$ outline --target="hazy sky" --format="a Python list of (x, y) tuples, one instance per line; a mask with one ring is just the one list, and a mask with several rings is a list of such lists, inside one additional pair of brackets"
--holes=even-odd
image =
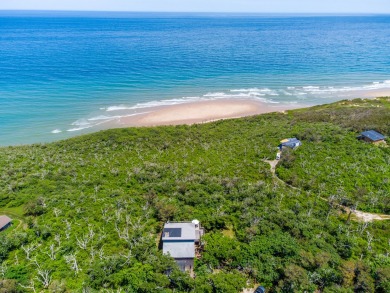
[(27, 10), (89, 10), (118, 11), (168, 11), (173, 12), (178, 11), (201, 12), (303, 12), (326, 13), (390, 13), (390, 0), (0, 0), (0, 10), (12, 10), (16, 9)]

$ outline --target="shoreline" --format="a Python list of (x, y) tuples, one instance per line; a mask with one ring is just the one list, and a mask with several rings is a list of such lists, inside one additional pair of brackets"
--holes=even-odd
[(281, 112), (299, 108), (303, 108), (307, 105), (297, 104), (292, 105), (282, 104), (273, 104), (247, 99), (222, 99), (218, 100), (213, 100), (193, 102), (184, 103), (173, 105), (150, 108), (147, 113), (142, 113), (130, 116), (126, 116), (104, 123), (101, 128), (103, 129), (133, 127), (147, 127), (169, 125), (188, 125), (206, 123), (221, 120), (238, 118), (274, 112)]
[[(317, 104), (307, 103), (309, 104), (301, 103), (292, 104), (284, 103), (269, 103), (247, 98), (239, 99), (229, 98), (186, 102), (172, 105), (165, 105), (145, 108), (146, 112), (136, 113), (138, 112), (129, 113), (118, 111), (119, 117), (114, 119), (102, 122), (97, 128), (101, 130), (113, 128), (138, 127), (147, 127), (169, 125), (188, 125), (211, 122), (226, 119), (238, 118), (268, 113), (305, 108), (317, 105), (327, 104), (326, 102)], [(338, 99), (339, 101), (343, 100), (364, 99), (374, 99), (378, 97), (390, 96), (390, 89), (372, 89), (374, 90), (351, 91), (347, 97)], [(337, 101), (326, 101), (332, 103)]]
[(390, 89), (377, 89), (366, 91), (357, 91), (345, 97), (330, 100), (326, 99), (322, 101), (317, 100), (317, 103), (300, 101), (280, 103), (274, 103), (266, 102), (249, 98), (223, 98), (195, 101), (188, 101), (176, 104), (140, 107), (118, 106), (118, 109), (110, 110), (105, 110), (110, 114), (101, 113), (99, 117), (97, 112), (93, 119), (85, 118), (78, 120), (70, 125), (71, 129), (66, 129), (70, 126), (52, 128), (50, 131), (50, 137), (42, 134), (40, 138), (29, 141), (26, 141), (24, 136), (17, 137), (18, 140), (11, 143), (8, 141), (0, 141), (0, 147), (26, 145), (38, 143), (48, 143), (105, 130), (116, 128), (137, 127), (145, 127), (177, 125), (187, 125), (207, 123), (227, 119), (231, 119), (276, 112), (282, 112), (290, 110), (301, 109), (326, 104), (331, 104), (342, 100), (365, 99), (369, 100), (381, 97), (390, 97)]

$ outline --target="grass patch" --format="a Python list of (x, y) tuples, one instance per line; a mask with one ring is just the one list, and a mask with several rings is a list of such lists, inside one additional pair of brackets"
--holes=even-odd
[(223, 230), (222, 233), (225, 237), (228, 237), (232, 239), (235, 238), (235, 234), (233, 228), (233, 226), (228, 226), (227, 229)]
[(2, 214), (16, 218), (23, 218), (23, 206), (18, 206), (20, 207), (4, 208), (0, 208), (0, 215), (2, 215)]

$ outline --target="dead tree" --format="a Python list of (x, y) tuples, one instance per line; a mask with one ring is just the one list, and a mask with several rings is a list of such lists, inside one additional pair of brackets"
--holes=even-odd
[(97, 253), (94, 248), (93, 245), (90, 250), (90, 263), (92, 263), (95, 259), (95, 257)]
[(61, 235), (58, 233), (57, 233), (54, 238), (54, 239), (57, 243), (59, 247), (61, 244)]
[(331, 195), (328, 200), (328, 210), (326, 218), (326, 220), (328, 220), (333, 208), (338, 204), (336, 204), (337, 196), (335, 195)]
[(59, 249), (60, 248), (55, 249), (54, 244), (55, 243), (52, 243), (49, 248), (49, 251), (44, 253), (47, 254), (51, 260), (55, 260), (55, 256)]
[(37, 270), (38, 276), (34, 279), (36, 279), (41, 283), (46, 290), (48, 288), (51, 282), (51, 277), (50, 273), (52, 273), (48, 270), (45, 270), (38, 268), (38, 272)]
[(118, 227), (116, 223), (115, 224), (115, 230), (118, 234), (118, 237), (121, 239), (128, 241), (130, 237), (129, 233), (129, 229), (127, 225), (122, 231), (118, 228)]
[(80, 238), (80, 240), (77, 236), (76, 239), (78, 245), (81, 249), (86, 250), (87, 248), (87, 246), (90, 240), (88, 236), (84, 235), (83, 234), (83, 238)]
[(76, 254), (69, 254), (71, 255), (64, 256), (66, 262), (69, 266), (75, 273), (76, 276), (80, 270), (81, 272), (81, 269), (79, 268), (76, 256)]
[(132, 252), (130, 249), (127, 254), (120, 254), (121, 257), (125, 258), (126, 261), (125, 262), (123, 265), (125, 266), (126, 265), (130, 265), (131, 259), (133, 257)]
[(373, 237), (374, 238), (369, 231), (365, 232), (367, 233), (367, 249), (371, 251), (372, 249), (372, 245), (371, 245), (373, 241)]
[(89, 238), (92, 240), (95, 234), (94, 230), (93, 230), (92, 226), (90, 226), (88, 227), (89, 233)]
[(103, 260), (105, 258), (104, 253), (103, 246), (99, 249), (98, 253), (100, 260)]
[(357, 231), (361, 234), (359, 235), (363, 235), (363, 233), (368, 226), (369, 226), (369, 222), (364, 222), (364, 223), (358, 226)]
[(22, 249), (26, 254), (26, 259), (31, 260), (30, 256), (32, 252), (36, 250), (40, 245), (41, 244), (36, 244), (32, 243), (34, 244), (28, 245), (26, 246), (22, 245)]
[(99, 234), (98, 235), (98, 241), (101, 241), (107, 237), (107, 235), (104, 230), (104, 227), (99, 230), (101, 230)]

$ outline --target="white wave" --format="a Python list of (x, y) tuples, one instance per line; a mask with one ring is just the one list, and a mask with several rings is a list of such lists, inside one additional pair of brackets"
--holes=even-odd
[(223, 92), (217, 92), (213, 93), (208, 93), (202, 96), (205, 97), (210, 97), (219, 96), (223, 96), (227, 95)]
[[(68, 129), (67, 131), (70, 132), (78, 131), (94, 127), (95, 126), (97, 126), (106, 122), (108, 121), (104, 121), (102, 122), (97, 123), (93, 124), (90, 124), (78, 125), (80, 127), (76, 127)], [(77, 124), (74, 123), (76, 122), (72, 123), (72, 125), (77, 125)]]
[(136, 115), (146, 114), (150, 112), (141, 112), (139, 113), (135, 113), (123, 115), (109, 116), (102, 115), (90, 118), (88, 118), (88, 121), (104, 121), (100, 123), (99, 124), (112, 120), (119, 119), (125, 117), (138, 116)]
[(63, 131), (59, 129), (54, 129), (56, 130), (51, 131), (51, 133), (56, 134), (60, 133)]
[(193, 100), (200, 99), (197, 97), (195, 98), (197, 99), (193, 98), (173, 99), (157, 101), (146, 102), (144, 103), (139, 103), (133, 106), (124, 106), (126, 105), (113, 106), (107, 107), (106, 110), (108, 112), (116, 111), (131, 110), (135, 110), (145, 108), (149, 108), (163, 106), (167, 106), (182, 103), (189, 102)]
[[(386, 80), (382, 82), (373, 82), (369, 84), (357, 86), (345, 86), (341, 87), (327, 86), (313, 86), (291, 87), (287, 87), (287, 92), (293, 93), (293, 95), (303, 95), (303, 93), (309, 94), (321, 98), (323, 95), (342, 94), (342, 96), (356, 94), (356, 92), (361, 92), (378, 90), (383, 89), (390, 89), (390, 80)], [(287, 95), (287, 93), (283, 93)]]
[(267, 91), (270, 89), (264, 88), (265, 89), (254, 88), (251, 88), (247, 89), (234, 89), (229, 91), (232, 92), (256, 92)]
[(306, 90), (319, 89), (319, 87), (317, 86), (304, 86), (303, 89)]
[(252, 90), (250, 89), (234, 89), (230, 90), (230, 92), (247, 92)]
[(126, 110), (130, 108), (127, 107), (122, 105), (120, 106), (111, 106), (105, 109), (105, 110), (109, 112), (109, 111), (113, 111)]
[(72, 123), (72, 125), (77, 126), (85, 126), (90, 125), (90, 124), (87, 119), (82, 118), (84, 119), (79, 119), (76, 121)]
[[(91, 123), (90, 124), (89, 119), (82, 118), (84, 119), (79, 119), (71, 124), (71, 125), (76, 126), (78, 126), (73, 128), (67, 129), (68, 132), (71, 132), (78, 131), (86, 129), (91, 128), (98, 125), (106, 122), (106, 120), (105, 120), (102, 122), (95, 123)], [(91, 121), (93, 121), (92, 119)]]
[(108, 120), (115, 119), (121, 116), (109, 116), (102, 115), (98, 116), (86, 119), (89, 121), (93, 121)]
[[(143, 103), (139, 103), (133, 106), (129, 106), (121, 105), (112, 106), (105, 108), (106, 112), (133, 110), (166, 106), (176, 105), (179, 104), (195, 102), (212, 100), (223, 99), (231, 99), (238, 98), (236, 99), (251, 98), (256, 98), (259, 96), (264, 96), (264, 94), (258, 93), (254, 93), (246, 94), (244, 93), (230, 94), (219, 92), (214, 93), (208, 93), (202, 96), (188, 97), (155, 101), (147, 102)], [(264, 102), (268, 102), (265, 99)]]
[(69, 129), (66, 131), (71, 132), (78, 131), (86, 129), (93, 127), (93, 125), (89, 125), (91, 126), (82, 127), (78, 127)]
[[(102, 115), (86, 119), (81, 119), (77, 120), (77, 121), (72, 123), (71, 125), (80, 126), (78, 127), (71, 128), (66, 131), (70, 132), (79, 131), (97, 126), (105, 123), (111, 121), (125, 117), (138, 116), (136, 115), (146, 114), (150, 112), (141, 112), (139, 113), (135, 113), (123, 115), (109, 116)], [(98, 122), (96, 123), (84, 123), (85, 120), (87, 120), (93, 122)]]

